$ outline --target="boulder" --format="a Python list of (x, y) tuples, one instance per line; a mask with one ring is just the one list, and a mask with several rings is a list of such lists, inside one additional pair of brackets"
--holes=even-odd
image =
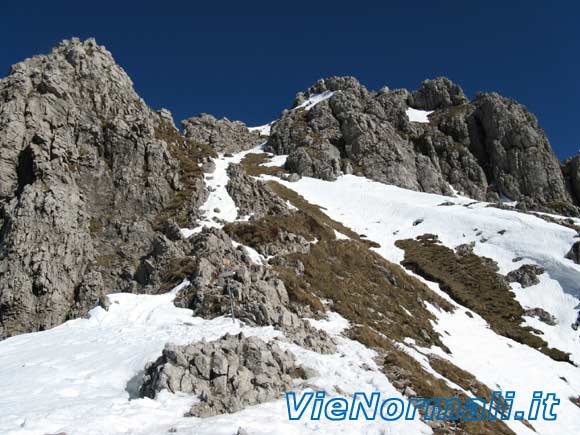
[(527, 316), (534, 317), (543, 322), (551, 326), (555, 326), (558, 322), (556, 318), (551, 314), (545, 310), (541, 308), (534, 308), (525, 310), (524, 314)]
[(293, 378), (298, 368), (293, 354), (288, 351), (282, 351), (275, 342), (266, 342), (256, 337), (246, 337), (241, 333), (237, 335), (226, 335), (217, 340), (209, 342), (202, 341), (183, 346), (179, 346), (168, 344), (163, 351), (161, 357), (146, 366), (143, 384), (141, 388), (141, 396), (154, 398), (158, 392), (164, 390), (194, 394), (199, 401), (190, 409), (190, 415), (204, 417), (239, 411), (249, 406), (277, 399), (285, 392), (294, 387)]
[(573, 261), (577, 264), (580, 264), (580, 241), (576, 241), (573, 245), (570, 250), (566, 255), (566, 259), (567, 258)]
[(508, 273), (506, 276), (508, 282), (518, 282), (524, 288), (530, 287), (530, 286), (538, 284), (540, 282), (537, 276), (543, 274), (545, 269), (540, 266), (529, 264), (524, 264), (517, 269)]

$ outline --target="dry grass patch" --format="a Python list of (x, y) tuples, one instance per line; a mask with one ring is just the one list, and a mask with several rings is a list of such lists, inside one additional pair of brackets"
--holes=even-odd
[(402, 268), (387, 261), (360, 242), (352, 240), (328, 240), (312, 245), (309, 254), (295, 253), (284, 256), (290, 263), (300, 261), (304, 266), (304, 274), (290, 277), (293, 271), (279, 266), (275, 267), (291, 289), (299, 289), (306, 293), (311, 293), (320, 298), (332, 301), (332, 309), (357, 325), (366, 325), (393, 339), (401, 341), (406, 337), (412, 337), (419, 343), (426, 346), (435, 345), (443, 347), (439, 336), (433, 329), (431, 323), (435, 318), (426, 308), (424, 301), (451, 311), (451, 305), (437, 295), (416, 279), (408, 275)]
[(287, 171), (281, 167), (277, 166), (260, 166), (264, 163), (268, 162), (271, 158), (268, 154), (264, 153), (250, 153), (243, 158), (240, 163), (248, 175), (257, 177), (262, 175), (266, 175), (279, 176), (282, 174), (287, 173)]
[(231, 236), (248, 246), (255, 248), (266, 243), (270, 243), (277, 240), (280, 233), (286, 232), (302, 236), (308, 241), (321, 240), (331, 240), (335, 238), (335, 234), (331, 229), (305, 213), (301, 211), (295, 211), (286, 215), (266, 216), (258, 221), (238, 222), (226, 224), (224, 230)]
[[(269, 217), (254, 221), (227, 225), (226, 229), (234, 238), (250, 246), (274, 241), (281, 230), (300, 234), (308, 240), (318, 239), (318, 243), (312, 244), (309, 253), (295, 253), (284, 255), (274, 268), (284, 282), (292, 302), (310, 306), (315, 312), (325, 310), (321, 300), (329, 301), (333, 309), (355, 325), (349, 332), (352, 338), (387, 355), (384, 362), (384, 372), (394, 384), (398, 374), (404, 373), (407, 383), (422, 397), (466, 398), (465, 394), (449, 387), (445, 381), (438, 379), (423, 369), (419, 363), (395, 346), (391, 340), (400, 341), (407, 337), (413, 338), (419, 345), (427, 347), (435, 345), (447, 350), (432, 327), (435, 316), (426, 308), (425, 301), (448, 312), (454, 307), (400, 267), (389, 262), (369, 248), (370, 243), (348, 228), (329, 218), (320, 207), (311, 204), (295, 192), (276, 182), (268, 182), (269, 187), (282, 198), (288, 201), (300, 210), (287, 216)], [(459, 421), (447, 423), (433, 430), (438, 434), (448, 433), (450, 426), (456, 433), (473, 434), (514, 434), (503, 422), (484, 422)], [(476, 391), (489, 389), (476, 381), (474, 376), (457, 368), (450, 376)], [(299, 263), (304, 266), (304, 272), (298, 275), (295, 269), (279, 265)], [(352, 240), (336, 240), (334, 229), (348, 236)], [(444, 370), (452, 370), (447, 364)], [(444, 371), (442, 362), (438, 367)]]
[(404, 266), (425, 278), (435, 282), (458, 303), (474, 311), (484, 318), (495, 332), (538, 350), (555, 360), (570, 362), (568, 354), (554, 348), (549, 348), (546, 342), (533, 333), (533, 328), (522, 326), (524, 310), (516, 300), (514, 295), (506, 281), (492, 266), (490, 260), (470, 253), (460, 256), (450, 249), (438, 243), (436, 236), (430, 235), (423, 235), (414, 240), (410, 239), (397, 241), (395, 245), (405, 251)]
[(161, 274), (161, 283), (159, 289), (159, 293), (164, 293), (170, 290), (179, 284), (193, 273), (195, 269), (195, 263), (193, 257), (180, 257), (176, 258), (172, 258), (166, 266)]

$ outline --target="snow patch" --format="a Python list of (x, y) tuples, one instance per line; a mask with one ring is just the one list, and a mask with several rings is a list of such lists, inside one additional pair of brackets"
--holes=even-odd
[(270, 122), (270, 123), (261, 126), (253, 127), (248, 127), (249, 132), (250, 131), (259, 133), (262, 136), (269, 136), (271, 132), (271, 127), (273, 123), (274, 122)]
[[(503, 275), (525, 263), (539, 264), (546, 269), (538, 285), (523, 289), (517, 284), (513, 285), (516, 298), (524, 308), (542, 308), (555, 316), (559, 323), (553, 327), (526, 316), (526, 323), (542, 331), (542, 337), (551, 346), (570, 353), (573, 361), (580, 363), (580, 340), (577, 333), (570, 328), (580, 301), (580, 266), (563, 258), (575, 241), (575, 231), (528, 214), (492, 207), (485, 203), (462, 197), (452, 198), (455, 205), (439, 206), (450, 197), (413, 191), (379, 183), (360, 177), (345, 175), (332, 182), (305, 177), (293, 183), (277, 180), (309, 201), (324, 208), (328, 216), (381, 245), (375, 251), (392, 262), (401, 263), (404, 252), (394, 245), (396, 240), (416, 237), (426, 233), (437, 234), (444, 245), (452, 248), (460, 244), (475, 242), (475, 254), (495, 259)], [(567, 399), (580, 392), (580, 371), (570, 364), (556, 361), (536, 350), (494, 333), (480, 316), (459, 306), (455, 313), (447, 313), (433, 308), (432, 312), (438, 319), (434, 326), (441, 335), (443, 342), (452, 352), (448, 355), (436, 348), (427, 351), (436, 352), (456, 365), (470, 372), (492, 389), (515, 390), (521, 402), (516, 401), (515, 409), (528, 408), (532, 390), (540, 390), (557, 393), (561, 400), (557, 423), (536, 420), (533, 424), (539, 434), (580, 433), (580, 410)], [(452, 300), (436, 284), (417, 277), (447, 300)], [(517, 433), (529, 433), (520, 423), (511, 421), (509, 425)], [(412, 225), (418, 218), (425, 218), (421, 225)], [(514, 257), (523, 257), (523, 261), (513, 262)]]
[(271, 157), (270, 161), (261, 164), (261, 166), (270, 167), (276, 166), (280, 167), (284, 166), (288, 157), (288, 155), (276, 155)]
[(294, 108), (293, 110), (301, 109), (302, 108), (308, 111), (317, 104), (323, 101), (328, 99), (334, 95), (335, 91), (326, 91), (319, 94), (315, 94), (311, 95), (308, 99), (299, 105)]
[(0, 427), (5, 435), (34, 435), (63, 432), (78, 435), (108, 434), (157, 435), (175, 429), (179, 433), (194, 433), (198, 435), (232, 435), (241, 426), (253, 435), (299, 434), (314, 433), (326, 435), (337, 434), (431, 434), (430, 428), (420, 421), (348, 421), (337, 424), (327, 421), (289, 421), (284, 399), (250, 407), (240, 412), (205, 418), (183, 417), (196, 400), (192, 395), (162, 391), (154, 400), (137, 396), (145, 364), (158, 358), (166, 342), (182, 344), (203, 340), (215, 340), (227, 333), (256, 336), (266, 341), (280, 338), (279, 346), (295, 353), (298, 363), (316, 371), (317, 375), (307, 381), (312, 388), (327, 391), (328, 395), (346, 397), (358, 391), (372, 392), (377, 391), (387, 397), (397, 397), (405, 400), (388, 381), (374, 361), (376, 353), (359, 343), (340, 336), (350, 323), (336, 313), (330, 313), (327, 320), (311, 320), (312, 324), (334, 336), (338, 343), (338, 352), (330, 355), (318, 354), (285, 341), (283, 335), (271, 327), (249, 327), (225, 317), (209, 320), (193, 317), (191, 310), (174, 307), (173, 300), (178, 291), (190, 283), (185, 282), (171, 292), (161, 295), (109, 294), (112, 303), (108, 311), (99, 307), (92, 310), (88, 319), (76, 319), (47, 331), (20, 335), (0, 342)]
[(192, 229), (184, 228), (180, 229), (182, 235), (186, 238), (200, 232), (205, 227), (215, 227), (219, 228), (223, 227), (223, 222), (232, 222), (237, 219), (239, 210), (234, 201), (229, 194), (227, 190), (227, 185), (229, 181), (229, 177), (227, 170), (230, 164), (235, 164), (240, 163), (245, 156), (252, 153), (261, 153), (264, 145), (262, 144), (249, 150), (238, 153), (230, 157), (226, 157), (221, 153), (217, 159), (213, 159), (215, 166), (215, 170), (211, 173), (204, 174), (204, 180), (209, 192), (208, 197), (204, 204), (200, 207), (203, 217), (198, 226)]
[(409, 121), (413, 122), (422, 123), (429, 123), (429, 120), (428, 115), (429, 115), (434, 112), (432, 111), (427, 111), (410, 108), (406, 109), (406, 113), (409, 119)]

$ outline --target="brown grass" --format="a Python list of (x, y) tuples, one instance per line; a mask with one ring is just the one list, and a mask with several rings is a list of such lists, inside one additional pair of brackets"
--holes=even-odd
[(265, 153), (250, 153), (245, 156), (240, 163), (248, 175), (253, 176), (270, 175), (275, 176), (279, 176), (282, 174), (287, 173), (287, 171), (281, 167), (277, 166), (261, 166), (262, 164), (267, 162), (270, 160), (270, 156)]
[(555, 360), (570, 362), (568, 354), (553, 348), (549, 348), (546, 342), (539, 337), (533, 334), (531, 328), (522, 326), (524, 310), (519, 304), (509, 286), (490, 264), (490, 260), (478, 256), (472, 253), (460, 256), (456, 255), (454, 251), (438, 243), (435, 236), (430, 235), (423, 235), (414, 240), (409, 239), (396, 241), (396, 246), (405, 251), (404, 266), (427, 279), (439, 283), (441, 289), (450, 295), (458, 303), (474, 311), (484, 318), (495, 332), (538, 350)]
[[(411, 337), (421, 346), (437, 345), (447, 350), (430, 324), (435, 318), (426, 308), (425, 301), (446, 310), (453, 310), (451, 305), (418, 280), (407, 273), (400, 267), (389, 262), (369, 248), (370, 243), (348, 228), (331, 219), (318, 207), (307, 202), (304, 198), (276, 182), (269, 182), (269, 188), (300, 210), (286, 217), (268, 217), (248, 223), (237, 223), (226, 226), (228, 232), (236, 239), (249, 246), (274, 241), (279, 231), (283, 230), (299, 234), (309, 240), (317, 239), (318, 243), (311, 245), (310, 252), (287, 254), (279, 264), (296, 264), (299, 260), (304, 266), (304, 274), (298, 275), (293, 268), (277, 265), (273, 266), (284, 283), (292, 301), (312, 307), (315, 312), (324, 310), (321, 299), (329, 301), (332, 309), (351, 321), (354, 326), (350, 331), (351, 337), (387, 356), (384, 362), (384, 370), (391, 382), (395, 381), (393, 374), (403, 370), (410, 381), (410, 385), (422, 397), (466, 397), (463, 393), (448, 387), (446, 383), (427, 372), (411, 357), (393, 345), (392, 340), (402, 341), (406, 337)], [(457, 433), (474, 434), (513, 434), (503, 422), (466, 422), (460, 421), (451, 423), (457, 426)], [(470, 391), (490, 391), (487, 387), (477, 382), (474, 376), (449, 364), (435, 363), (439, 369), (448, 371), (458, 384), (469, 386)], [(349, 236), (352, 240), (336, 240), (333, 229)], [(440, 429), (435, 429), (435, 433), (445, 433)]]
[(335, 239), (335, 233), (327, 226), (322, 224), (312, 217), (301, 211), (295, 211), (286, 215), (270, 216), (266, 216), (258, 221), (238, 222), (228, 224), (223, 228), (227, 233), (246, 245), (255, 248), (262, 244), (271, 242), (277, 240), (279, 234), (283, 232), (292, 233), (299, 235), (310, 241), (319, 240), (331, 240)]
[(332, 309), (348, 319), (360, 325), (367, 325), (387, 336), (397, 340), (402, 340), (407, 336), (426, 346), (433, 345), (444, 347), (437, 333), (433, 330), (430, 321), (435, 319), (425, 306), (423, 300), (450, 311), (451, 306), (416, 279), (408, 275), (400, 267), (389, 262), (360, 242), (352, 240), (328, 240), (312, 245), (310, 252), (306, 254), (295, 253), (284, 256), (291, 262), (298, 260), (304, 264), (304, 275), (289, 277), (290, 271), (277, 266), (276, 269), (291, 289), (300, 289), (307, 293), (309, 292), (320, 298), (332, 301)]
[(187, 278), (195, 271), (195, 263), (193, 257), (179, 257), (177, 258), (172, 258), (166, 266), (161, 274), (161, 283), (159, 289), (159, 293), (164, 293), (170, 290)]
[[(384, 356), (383, 363), (383, 370), (390, 382), (402, 392), (406, 389), (403, 385), (408, 384), (417, 393), (417, 397), (430, 398), (434, 397), (465, 400), (467, 396), (462, 391), (452, 388), (442, 379), (437, 378), (427, 371), (412, 357), (396, 346), (388, 339), (383, 337), (364, 325), (363, 327), (356, 327), (351, 330), (351, 336), (365, 345), (382, 351)], [(469, 421), (460, 420), (445, 422), (452, 427), (434, 428), (433, 432), (440, 435), (452, 433), (471, 435), (498, 434), (511, 435), (515, 433), (501, 421)], [(462, 375), (468, 379), (474, 379), (473, 375), (458, 368), (448, 363), (446, 373), (465, 384), (466, 381), (459, 379)], [(478, 388), (488, 388), (480, 383)], [(423, 415), (423, 409), (418, 408), (419, 412)]]
[[(458, 398), (464, 401), (467, 397), (462, 391), (451, 388), (444, 380), (437, 378), (427, 371), (412, 357), (396, 346), (388, 339), (378, 334), (370, 328), (364, 326), (352, 328), (351, 333), (352, 338), (357, 340), (369, 347), (381, 350), (384, 355), (383, 364), (383, 371), (390, 381), (403, 393), (405, 384), (409, 384), (419, 398)], [(474, 435), (493, 434), (514, 434), (502, 421), (466, 421), (460, 420), (447, 422), (452, 428), (452, 432), (443, 428), (434, 428), (434, 434), (444, 434), (453, 433)], [(467, 379), (474, 378), (471, 374), (460, 369), (450, 371), (452, 364), (448, 363), (448, 374), (464, 384), (468, 383)], [(419, 408), (419, 412), (423, 413), (423, 409)]]

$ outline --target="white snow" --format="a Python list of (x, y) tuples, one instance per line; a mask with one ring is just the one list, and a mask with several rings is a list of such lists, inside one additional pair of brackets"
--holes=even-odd
[(270, 122), (270, 123), (264, 125), (253, 127), (249, 127), (248, 130), (257, 132), (262, 136), (269, 136), (271, 131), (271, 127), (273, 123), (274, 122)]
[[(133, 398), (145, 363), (156, 359), (167, 342), (182, 344), (204, 339), (213, 341), (228, 332), (259, 336), (265, 340), (285, 338), (271, 327), (253, 328), (226, 317), (209, 320), (193, 317), (191, 311), (175, 307), (172, 302), (177, 292), (190, 283), (185, 282), (169, 294), (157, 295), (114, 294), (109, 296), (113, 303), (108, 311), (96, 307), (87, 319), (76, 319), (47, 331), (21, 335), (0, 342), (0, 433), (10, 435), (31, 435), (64, 432), (70, 435), (158, 435), (174, 428), (180, 433), (204, 435), (233, 435), (241, 425), (252, 435), (317, 433), (326, 434), (408, 434), (431, 433), (431, 429), (420, 421), (370, 422), (288, 421), (284, 399), (248, 408), (240, 412), (203, 419), (182, 417), (195, 400), (190, 396), (163, 392), (155, 400)], [(523, 289), (517, 284), (512, 284), (517, 300), (526, 308), (542, 307), (557, 317), (560, 323), (552, 327), (532, 318), (526, 318), (527, 324), (542, 331), (543, 337), (550, 345), (571, 353), (574, 361), (580, 364), (580, 339), (570, 327), (580, 300), (580, 267), (563, 257), (574, 241), (574, 231), (529, 215), (489, 207), (484, 203), (461, 197), (454, 198), (410, 191), (346, 174), (333, 183), (305, 177), (294, 183), (278, 181), (324, 209), (329, 216), (381, 245), (375, 251), (391, 261), (399, 263), (403, 257), (402, 251), (393, 245), (396, 240), (433, 232), (448, 247), (476, 241), (475, 253), (495, 259), (504, 274), (524, 263), (539, 264), (546, 269), (538, 285)], [(517, 391), (516, 409), (527, 400), (534, 389), (557, 393), (561, 401), (557, 422), (535, 421), (533, 425), (539, 434), (580, 433), (580, 410), (567, 399), (580, 393), (580, 370), (569, 364), (556, 362), (537, 351), (494, 333), (482, 318), (460, 306), (451, 314), (429, 307), (438, 319), (434, 326), (452, 353), (447, 354), (437, 348), (421, 349), (410, 339), (401, 347), (429, 370), (425, 354), (436, 353), (473, 374), (492, 389)], [(321, 355), (281, 340), (280, 346), (295, 353), (299, 363), (318, 371), (319, 376), (307, 381), (312, 388), (324, 389), (331, 395), (348, 395), (358, 391), (379, 391), (385, 396), (402, 397), (376, 366), (374, 351), (342, 336), (350, 322), (331, 311), (327, 320), (308, 320), (337, 338), (339, 352), (332, 355)], [(215, 173), (204, 176), (211, 193), (203, 207), (204, 219), (196, 229), (181, 229), (186, 237), (208, 226), (220, 227), (218, 220), (230, 222), (242, 218), (226, 189), (228, 164), (239, 162), (248, 153), (261, 151), (261, 146), (230, 157), (218, 156)], [(323, 93), (312, 97), (301, 106), (307, 110), (333, 94)], [(260, 264), (268, 260), (252, 249), (244, 246), (253, 262)], [(517, 421), (508, 423), (517, 434), (530, 434), (530, 430)], [(427, 112), (409, 115), (411, 121), (428, 123)], [(444, 298), (451, 300), (437, 285), (418, 277)], [(287, 156), (277, 156), (266, 165), (281, 165)], [(520, 263), (511, 262), (516, 255), (524, 258)], [(455, 202), (453, 206), (439, 206), (446, 201)], [(424, 219), (419, 225), (412, 225), (418, 219)], [(338, 239), (347, 237), (337, 232)]]
[(317, 104), (323, 101), (328, 99), (334, 95), (334, 91), (324, 91), (323, 93), (311, 95), (308, 99), (299, 105), (292, 110), (295, 110), (303, 108), (307, 111), (309, 110)]
[[(524, 289), (517, 284), (512, 285), (517, 299), (524, 308), (543, 308), (558, 318), (559, 325), (550, 326), (531, 318), (526, 318), (527, 323), (543, 332), (542, 338), (552, 346), (571, 353), (573, 361), (580, 364), (580, 338), (569, 326), (574, 320), (580, 299), (580, 267), (563, 257), (575, 240), (575, 231), (526, 214), (494, 208), (467, 198), (454, 198), (411, 191), (374, 182), (360, 177), (345, 174), (334, 183), (305, 177), (294, 183), (279, 181), (311, 202), (323, 207), (329, 216), (381, 245), (376, 251), (389, 260), (398, 263), (403, 259), (403, 252), (393, 245), (396, 240), (415, 237), (425, 233), (436, 233), (444, 245), (451, 247), (475, 241), (475, 253), (495, 259), (504, 274), (526, 263), (540, 264), (547, 272), (540, 276), (540, 284)], [(555, 392), (561, 400), (557, 423), (539, 420), (532, 423), (540, 434), (580, 433), (580, 410), (567, 399), (580, 393), (580, 370), (570, 364), (555, 362), (544, 354), (494, 333), (482, 318), (473, 313), (473, 318), (466, 316), (464, 307), (459, 307), (453, 314), (432, 309), (438, 320), (434, 327), (441, 333), (443, 343), (451, 349), (451, 356), (439, 351), (444, 358), (469, 371), (491, 388), (516, 391), (521, 404), (527, 404), (532, 390)], [(527, 429), (517, 422), (510, 422), (511, 428), (518, 433), (528, 433)], [(442, 296), (451, 300), (438, 286), (419, 277)], [(445, 201), (453, 201), (456, 205), (438, 206)], [(522, 261), (515, 263), (511, 260), (518, 256), (524, 257)], [(417, 219), (423, 219), (422, 224), (412, 225)]]
[(256, 264), (261, 265), (266, 263), (266, 258), (262, 255), (258, 253), (255, 249), (237, 242), (234, 240), (232, 240), (232, 243), (235, 248), (239, 247), (237, 246), (242, 246), (245, 251), (252, 261)]
[(232, 222), (238, 218), (238, 209), (233, 200), (227, 191), (227, 186), (229, 179), (227, 172), (229, 165), (234, 163), (238, 163), (248, 154), (262, 152), (263, 144), (254, 148), (236, 154), (231, 157), (226, 157), (221, 153), (217, 159), (213, 159), (215, 166), (215, 170), (211, 173), (204, 174), (204, 181), (209, 191), (209, 195), (207, 199), (200, 209), (203, 214), (203, 218), (197, 227), (192, 229), (186, 228), (181, 229), (182, 236), (187, 238), (194, 234), (199, 233), (204, 227), (216, 227), (220, 228), (224, 225), (219, 221)]
[[(252, 335), (268, 340), (284, 337), (271, 327), (253, 328), (224, 317), (208, 320), (192, 317), (192, 311), (175, 307), (172, 302), (178, 290), (186, 286), (186, 281), (174, 291), (161, 295), (109, 294), (113, 303), (108, 311), (98, 308), (92, 310), (88, 319), (76, 319), (47, 331), (21, 335), (0, 342), (0, 426), (2, 435), (37, 435), (63, 432), (73, 435), (159, 435), (174, 427), (180, 433), (203, 435), (233, 435), (241, 425), (252, 435), (302, 434), (306, 433), (335, 434), (377, 434), (432, 433), (421, 421), (371, 422), (288, 421), (284, 399), (247, 408), (240, 412), (203, 419), (183, 416), (195, 401), (192, 396), (163, 392), (155, 400), (134, 398), (145, 363), (156, 359), (167, 342), (182, 344), (202, 340), (215, 340), (226, 333)], [(315, 327), (324, 329), (337, 338), (339, 351), (331, 355), (322, 355), (281, 340), (280, 346), (295, 353), (298, 363), (316, 370), (320, 375), (307, 381), (311, 388), (322, 389), (332, 396), (347, 395), (357, 391), (378, 391), (387, 396), (402, 398), (374, 363), (375, 353), (356, 342), (339, 336), (349, 323), (337, 314), (331, 314), (326, 321), (311, 321)]]
[(406, 109), (406, 113), (409, 119), (409, 121), (413, 122), (424, 123), (429, 123), (429, 120), (428, 115), (429, 115), (434, 112), (432, 111), (427, 111), (410, 108)]
[(261, 166), (269, 167), (276, 166), (283, 167), (288, 157), (288, 155), (273, 155), (270, 160), (270, 161), (267, 162), (262, 164)]

